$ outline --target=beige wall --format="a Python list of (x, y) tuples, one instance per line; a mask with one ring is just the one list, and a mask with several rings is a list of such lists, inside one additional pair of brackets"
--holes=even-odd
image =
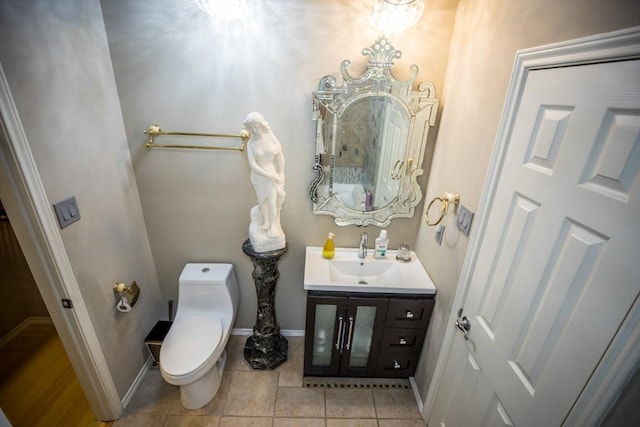
[[(427, 191), (427, 201), (445, 191), (459, 193), (463, 204), (473, 211), (477, 210), (499, 123), (515, 56), (518, 50), (633, 26), (640, 24), (640, 3), (635, 0), (616, 0), (612, 1), (582, 0), (551, 1), (546, 0), (462, 0), (459, 5), (443, 99), (444, 108)], [(417, 252), (438, 288), (436, 305), (416, 379), (423, 399), (426, 395), (435, 366), (468, 244), (468, 238), (458, 233), (454, 223), (449, 222), (442, 247), (434, 243), (435, 229), (422, 223), (418, 237)]]
[[(303, 330), (306, 294), (303, 288), (304, 247), (308, 245), (322, 245), (329, 231), (335, 232), (337, 246), (356, 246), (362, 230), (354, 226), (337, 227), (330, 216), (312, 216), (308, 190), (312, 178), (315, 132), (311, 114), (311, 94), (324, 74), (340, 75), (340, 62), (345, 59), (351, 59), (353, 72), (362, 71), (367, 62), (360, 50), (371, 45), (379, 35), (369, 28), (370, 3), (338, 0), (281, 0), (254, 3), (262, 5), (261, 13), (240, 30), (216, 26), (190, 2), (163, 0), (148, 2), (113, 0), (102, 4), (116, 80), (142, 205), (164, 298), (177, 298), (177, 279), (185, 263), (192, 261), (217, 261), (234, 263), (241, 289), (240, 311), (235, 328), (250, 328), (255, 324), (256, 302), (251, 260), (240, 249), (248, 234), (249, 210), (257, 202), (250, 183), (246, 153), (145, 149), (143, 131), (155, 123), (168, 130), (234, 133), (241, 129), (243, 119), (251, 110), (263, 113), (281, 142), (286, 160), (287, 199), (282, 211), (282, 223), (290, 250), (279, 263), (280, 274), (276, 295), (276, 309), (279, 323), (283, 329)], [(400, 76), (407, 77), (411, 63), (421, 68), (417, 81), (432, 80), (438, 93), (443, 87), (450, 41), (457, 2), (453, 0), (430, 0), (420, 26), (390, 40), (404, 54), (395, 64)], [(415, 242), (420, 220), (417, 215), (412, 219), (396, 219), (389, 228), (390, 244), (393, 248), (401, 241)], [(163, 136), (158, 142), (191, 142)], [(377, 237), (378, 228), (367, 227), (366, 231)]]
[[(124, 396), (149, 355), (142, 341), (155, 322), (164, 315), (157, 278), (150, 249), (122, 120), (100, 7), (98, 0), (37, 1), (3, 0), (0, 4), (0, 62), (5, 74), (50, 203), (75, 195), (81, 215), (80, 221), (60, 231), (62, 239), (110, 371), (120, 396)], [(124, 315), (115, 311), (116, 299), (111, 286), (116, 282), (135, 280), (141, 286), (141, 297), (132, 312)]]

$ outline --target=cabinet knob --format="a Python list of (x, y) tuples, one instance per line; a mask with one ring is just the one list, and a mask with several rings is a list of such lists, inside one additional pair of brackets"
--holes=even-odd
[(414, 318), (414, 313), (411, 311), (406, 311), (406, 318), (410, 319)]
[(393, 369), (400, 369), (401, 367), (400, 363), (396, 360), (394, 360), (393, 363)]
[(399, 344), (402, 345), (407, 345), (407, 340), (405, 338), (401, 337), (399, 341)]

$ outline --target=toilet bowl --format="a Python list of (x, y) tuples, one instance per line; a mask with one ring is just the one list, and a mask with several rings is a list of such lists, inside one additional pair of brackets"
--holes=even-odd
[(217, 263), (189, 263), (184, 268), (179, 279), (178, 301), (176, 315), (171, 327), (161, 346), (160, 355), (160, 368), (162, 376), (166, 382), (180, 387), (182, 405), (189, 410), (203, 407), (212, 400), (219, 388), (226, 359), (225, 349), (236, 315), (239, 302), (239, 290), (232, 264)]

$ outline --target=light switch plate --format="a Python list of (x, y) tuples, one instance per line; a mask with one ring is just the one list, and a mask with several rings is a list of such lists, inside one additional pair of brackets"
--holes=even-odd
[(53, 206), (61, 229), (66, 227), (80, 219), (80, 214), (75, 197), (71, 197), (67, 199), (54, 204)]
[(460, 204), (458, 212), (457, 217), (456, 223), (458, 227), (462, 232), (464, 234), (468, 236), (470, 231), (471, 224), (473, 219), (474, 213), (464, 206)]

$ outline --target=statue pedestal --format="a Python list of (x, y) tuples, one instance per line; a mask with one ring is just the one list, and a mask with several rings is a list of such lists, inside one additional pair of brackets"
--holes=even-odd
[(247, 339), (244, 350), (244, 356), (247, 361), (254, 369), (271, 370), (276, 368), (287, 360), (288, 341), (280, 333), (280, 328), (276, 320), (274, 303), (275, 297), (275, 288), (279, 273), (277, 269), (277, 263), (280, 257), (287, 252), (288, 246), (281, 249), (259, 253), (254, 250), (251, 242), (248, 238), (243, 244), (242, 249), (244, 253), (250, 257), (254, 265), (252, 276), (255, 284), (257, 297), (257, 319), (253, 331), (253, 335)]

